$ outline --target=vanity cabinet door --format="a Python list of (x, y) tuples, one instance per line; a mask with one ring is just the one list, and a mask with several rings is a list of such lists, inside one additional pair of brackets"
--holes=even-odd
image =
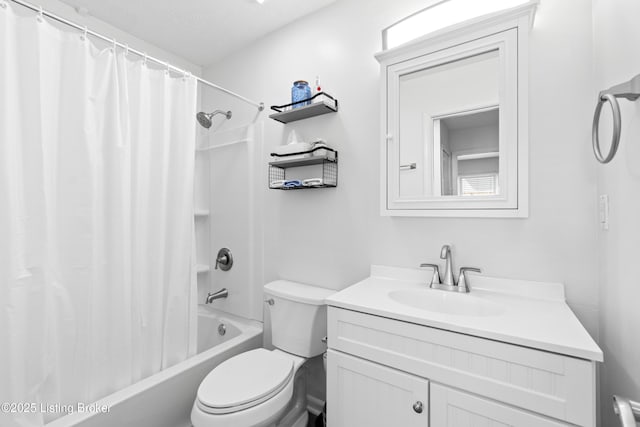
[(328, 342), (332, 349), (410, 373), (437, 383), (444, 384), (536, 413), (576, 425), (588, 427), (596, 427), (595, 362), (496, 341), (337, 308), (328, 307)]
[(409, 374), (336, 351), (328, 349), (327, 368), (327, 425), (331, 427), (388, 427), (392, 426), (413, 427), (427, 427), (429, 416), (429, 381)]
[(431, 426), (438, 427), (478, 427), (482, 426), (503, 427), (568, 427), (569, 425), (540, 416), (502, 404), (440, 385), (431, 383), (430, 412)]

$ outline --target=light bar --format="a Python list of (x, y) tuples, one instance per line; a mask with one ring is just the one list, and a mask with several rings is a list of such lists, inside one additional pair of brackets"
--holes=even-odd
[(528, 2), (528, 0), (445, 0), (412, 15), (394, 24), (383, 31), (383, 49), (390, 49), (427, 34), (458, 23), (505, 9), (511, 8)]

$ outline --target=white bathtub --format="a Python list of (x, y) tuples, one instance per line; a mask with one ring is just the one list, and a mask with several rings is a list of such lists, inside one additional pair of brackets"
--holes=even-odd
[[(76, 413), (68, 415), (48, 423), (45, 427), (178, 427), (191, 426), (190, 413), (199, 384), (212, 369), (223, 361), (237, 354), (262, 346), (262, 324), (214, 310), (206, 306), (199, 306), (198, 321), (198, 354), (180, 363), (106, 397), (95, 403), (100, 407), (106, 405), (109, 409), (108, 413), (86, 414)], [(225, 324), (226, 333), (222, 336), (217, 332), (220, 324)]]

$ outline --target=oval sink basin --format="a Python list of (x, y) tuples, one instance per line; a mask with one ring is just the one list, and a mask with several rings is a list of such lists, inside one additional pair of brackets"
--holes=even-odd
[(428, 289), (413, 289), (409, 290), (400, 290), (388, 292), (389, 298), (397, 302), (408, 306), (426, 311), (452, 315), (484, 317), (500, 315), (506, 311), (505, 307), (491, 301), (468, 294), (443, 291)]

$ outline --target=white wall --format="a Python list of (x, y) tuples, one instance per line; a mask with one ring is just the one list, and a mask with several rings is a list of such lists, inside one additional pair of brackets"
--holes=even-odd
[(498, 157), (494, 157), (492, 158), (477, 159), (458, 161), (458, 171), (457, 175), (463, 175), (461, 176), (470, 175), (489, 174), (491, 173), (496, 174), (499, 172)]
[(476, 126), (459, 129), (453, 129), (449, 130), (449, 148), (452, 153), (477, 154), (483, 153), (498, 152), (499, 148), (499, 131), (497, 113), (496, 119), (494, 123), (488, 125)]
[[(600, 293), (600, 343), (605, 355), (605, 362), (601, 374), (601, 408), (603, 425), (610, 426), (619, 425), (611, 408), (611, 396), (615, 393), (640, 401), (640, 342), (637, 330), (640, 323), (640, 281), (636, 270), (640, 244), (640, 171), (637, 166), (640, 155), (640, 103), (621, 99), (620, 104), (622, 116), (622, 135), (618, 154), (610, 164), (598, 166), (598, 194), (608, 194), (610, 201), (610, 229), (599, 231)], [(636, 22), (640, 14), (640, 2), (633, 0), (593, 0), (593, 12), (596, 83), (591, 93), (591, 104), (593, 108), (599, 91), (627, 80), (640, 73), (640, 57), (635, 53), (640, 45), (640, 28)], [(610, 141), (611, 129), (610, 114), (607, 106), (603, 109), (601, 140)]]
[(379, 66), (372, 55), (381, 48), (381, 29), (426, 5), (424, 1), (372, 2), (361, 0), (343, 0), (269, 36), (205, 70), (205, 77), (273, 106), (288, 102), (291, 83), (299, 78), (311, 81), (320, 74), (323, 89), (340, 99), (340, 112), (284, 125), (265, 118), (265, 162), (271, 148), (286, 141), (287, 134), (293, 128), (307, 138), (322, 137), (340, 151), (339, 188), (290, 192), (267, 190), (265, 177), (265, 279), (288, 278), (339, 290), (367, 276), (370, 263), (416, 267), (420, 262), (437, 261), (441, 244), (453, 243), (456, 265), (479, 266), (489, 275), (565, 282), (569, 303), (593, 335), (597, 335), (597, 287), (595, 174), (589, 144), (592, 99), (591, 5), (583, 0), (542, 1), (531, 38), (530, 123), (531, 216), (527, 219), (479, 219), (391, 218), (379, 216)]
[[(41, 5), (43, 9), (80, 25), (86, 25), (89, 29), (115, 39), (119, 42), (127, 44), (133, 49), (137, 49), (161, 60), (170, 62), (171, 64), (189, 71), (195, 75), (201, 75), (203, 69), (198, 65), (194, 64), (173, 53), (169, 52), (119, 29), (105, 22), (91, 16), (83, 16), (77, 13), (74, 8), (57, 0), (40, 0), (31, 3)], [(17, 10), (24, 9), (16, 4), (11, 4)]]

